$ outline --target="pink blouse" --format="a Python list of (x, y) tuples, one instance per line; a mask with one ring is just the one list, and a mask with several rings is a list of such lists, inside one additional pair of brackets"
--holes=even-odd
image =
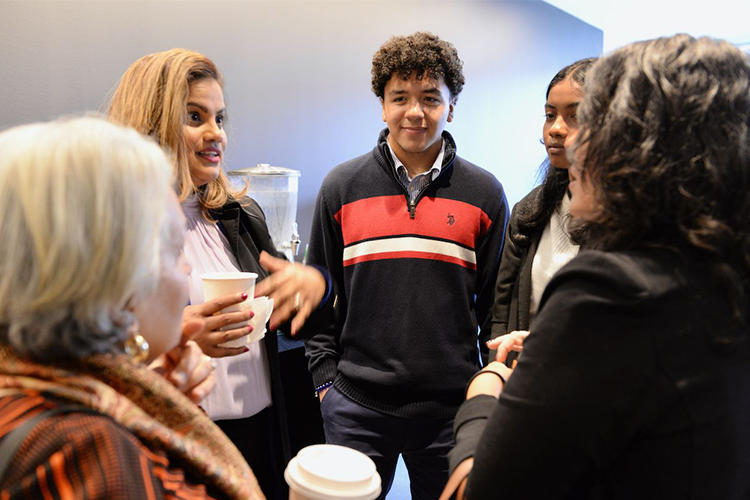
[[(267, 357), (261, 341), (248, 345), (249, 351), (239, 355), (214, 359), (217, 383), (212, 392), (200, 404), (212, 420), (240, 419), (254, 415), (271, 405), (271, 396), (270, 375)], [(240, 271), (239, 263), (231, 251), (228, 241), (217, 224), (206, 221), (201, 214), (199, 202), (194, 195), (183, 202), (182, 206), (187, 220), (187, 232), (184, 250), (186, 258), (192, 269), (190, 275), (190, 304), (199, 304), (204, 302), (200, 275), (204, 273)]]

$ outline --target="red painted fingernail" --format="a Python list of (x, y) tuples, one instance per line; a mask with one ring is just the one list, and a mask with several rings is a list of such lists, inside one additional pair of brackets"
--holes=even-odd
[(250, 311), (248, 318), (251, 319), (254, 317), (254, 312)]
[(242, 293), (241, 296), (242, 300), (246, 300), (248, 297), (248, 295), (246, 293)]
[(251, 326), (249, 326), (248, 329), (249, 332), (252, 332), (253, 331), (253, 327)]
[(246, 348), (243, 348), (243, 353), (249, 352), (249, 348), (248, 347), (244, 347)]

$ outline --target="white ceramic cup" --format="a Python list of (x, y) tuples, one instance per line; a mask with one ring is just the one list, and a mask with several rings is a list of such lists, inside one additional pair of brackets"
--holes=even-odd
[(324, 444), (308, 446), (300, 451), (289, 463), (284, 474), (286, 481), (290, 488), (289, 500), (373, 500), (381, 493), (381, 479), (372, 460), (364, 454), (351, 448), (335, 445)]

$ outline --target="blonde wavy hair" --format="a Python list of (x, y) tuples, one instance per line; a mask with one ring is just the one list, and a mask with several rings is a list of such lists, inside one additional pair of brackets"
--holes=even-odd
[(85, 117), (16, 127), (0, 133), (0, 253), (0, 341), (9, 344), (18, 354), (39, 360), (83, 357), (91, 354), (118, 350), (134, 317), (127, 310), (128, 303), (153, 291), (160, 273), (160, 245), (173, 178), (171, 163), (159, 146), (133, 130), (109, 122), (103, 118)]
[(247, 190), (235, 191), (222, 168), (217, 178), (200, 189), (193, 183), (190, 173), (189, 159), (192, 152), (184, 137), (183, 126), (187, 124), (187, 103), (191, 84), (204, 79), (214, 79), (223, 88), (223, 77), (212, 61), (202, 54), (184, 49), (176, 48), (143, 56), (130, 66), (120, 80), (109, 101), (107, 113), (112, 120), (132, 127), (144, 134), (152, 137), (173, 156), (176, 173), (178, 198), (182, 201), (197, 192), (204, 217), (211, 222), (209, 210), (220, 208), (231, 199), (240, 199)]

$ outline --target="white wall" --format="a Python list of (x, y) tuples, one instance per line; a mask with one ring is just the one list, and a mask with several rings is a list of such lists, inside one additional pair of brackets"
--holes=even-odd
[(511, 204), (532, 188), (544, 151), (540, 143), (545, 86), (557, 70), (576, 59), (601, 53), (602, 32), (553, 7), (540, 1), (273, 1), (0, 1), (2, 66), (0, 81), (0, 128), (99, 108), (125, 69), (141, 55), (180, 46), (204, 53), (215, 61), (226, 77), (226, 97), (230, 118), (230, 144), (226, 163), (231, 170), (266, 163), (302, 170), (298, 216), (304, 245), (307, 241), (316, 193), (325, 174), (336, 164), (371, 150), (382, 125), (379, 102), (370, 91), (370, 67), (372, 55), (389, 36), (427, 29), (454, 43), (465, 64), (466, 85), (456, 107), (455, 120), (448, 128), (457, 140), (458, 154), (493, 172), (505, 186)]
[(547, 0), (547, 2), (603, 30), (603, 48), (605, 53), (632, 42), (680, 33), (687, 33), (695, 37), (704, 36), (726, 39), (733, 43), (745, 46), (745, 50), (750, 49), (750, 1), (746, 0), (601, 0)]

